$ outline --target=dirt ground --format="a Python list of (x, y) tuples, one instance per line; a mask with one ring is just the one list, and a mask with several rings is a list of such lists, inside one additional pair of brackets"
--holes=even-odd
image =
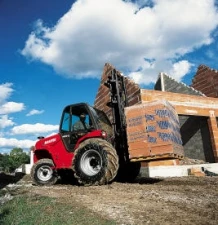
[(159, 224), (164, 225), (174, 224), (181, 225), (190, 225), (194, 224), (201, 225), (218, 225), (218, 177), (193, 177), (193, 176), (177, 178), (158, 179), (140, 178), (134, 183), (123, 183), (113, 182), (112, 184), (103, 186), (94, 186), (88, 187), (66, 184), (57, 184), (51, 187), (33, 186), (27, 175), (16, 184), (21, 184), (27, 187), (29, 193), (58, 198), (60, 202), (75, 202), (88, 208), (93, 211), (98, 213), (103, 216), (117, 221), (117, 224), (138, 224), (136, 225), (147, 224), (155, 225)]

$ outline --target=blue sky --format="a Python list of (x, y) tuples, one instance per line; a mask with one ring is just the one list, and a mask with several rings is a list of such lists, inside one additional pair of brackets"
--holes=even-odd
[(8, 152), (15, 147), (20, 147), (27, 151), (35, 143), (37, 136), (47, 136), (57, 131), (62, 110), (65, 105), (78, 102), (86, 102), (93, 104), (105, 62), (109, 62), (122, 72), (136, 81), (143, 88), (152, 88), (159, 72), (164, 72), (189, 85), (200, 63), (218, 70), (218, 16), (217, 1), (209, 0), (138, 0), (133, 1), (111, 0), (80, 0), (76, 1), (64, 0), (16, 0), (0, 0), (0, 99), (0, 152)]

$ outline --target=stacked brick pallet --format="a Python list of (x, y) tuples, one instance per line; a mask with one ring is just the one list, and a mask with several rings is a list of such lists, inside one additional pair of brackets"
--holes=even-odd
[(132, 161), (136, 160), (153, 160), (167, 158), (182, 158), (184, 154), (180, 132), (179, 120), (174, 108), (166, 101), (156, 101), (129, 107), (128, 106), (125, 110), (126, 119), (127, 123), (127, 134), (129, 149), (130, 158)]

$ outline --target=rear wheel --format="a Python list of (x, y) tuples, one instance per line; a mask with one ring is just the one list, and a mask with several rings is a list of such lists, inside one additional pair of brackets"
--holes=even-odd
[(118, 164), (118, 157), (116, 152), (112, 145), (106, 141), (101, 139), (95, 138), (91, 138), (93, 139), (86, 140), (82, 143), (80, 145), (76, 151), (73, 160), (73, 169), (76, 177), (79, 183), (86, 185), (101, 185), (106, 184), (112, 181), (115, 177), (117, 173), (119, 165)]
[(54, 167), (53, 161), (50, 159), (42, 159), (38, 161), (34, 164), (31, 170), (31, 176), (34, 183), (38, 185), (52, 185), (56, 183), (58, 177), (57, 176), (55, 172), (52, 168), (53, 167)]

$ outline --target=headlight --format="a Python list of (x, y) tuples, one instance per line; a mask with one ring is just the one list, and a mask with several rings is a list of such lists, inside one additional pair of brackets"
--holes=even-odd
[(107, 133), (104, 131), (102, 131), (102, 136), (103, 138), (107, 138)]

